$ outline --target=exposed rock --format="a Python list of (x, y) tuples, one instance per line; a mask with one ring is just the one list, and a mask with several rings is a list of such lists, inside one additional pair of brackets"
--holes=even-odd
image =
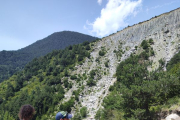
[[(73, 73), (82, 75), (86, 71), (88, 75), (92, 69), (99, 69), (98, 74), (100, 74), (101, 78), (97, 80), (96, 86), (89, 87), (85, 87), (85, 88), (82, 92), (83, 96), (79, 97), (81, 105), (87, 107), (89, 113), (88, 114), (89, 117), (85, 119), (87, 120), (91, 119), (93, 120), (95, 116), (98, 109), (102, 107), (101, 104), (105, 96), (108, 95), (109, 86), (113, 85), (116, 80), (117, 79), (113, 77), (116, 72), (117, 65), (122, 61), (129, 57), (131, 53), (138, 52), (135, 48), (135, 46), (140, 46), (141, 42), (146, 39), (146, 40), (153, 39), (153, 43), (151, 46), (155, 52), (154, 56), (150, 58), (153, 62), (153, 68), (150, 70), (158, 68), (160, 59), (164, 59), (166, 64), (179, 50), (180, 43), (180, 8), (171, 12), (163, 14), (155, 18), (127, 28), (112, 35), (106, 37), (94, 43), (93, 50), (90, 55), (91, 55), (91, 59), (86, 59), (82, 66), (77, 66), (77, 70), (71, 72)], [(107, 52), (104, 57), (99, 56), (99, 52), (103, 46)], [(113, 51), (119, 51), (123, 51), (120, 60)], [(72, 91), (78, 89), (78, 84), (68, 92), (67, 97), (71, 95)], [(109, 66), (107, 69), (104, 64), (109, 59)], [(86, 85), (86, 81), (84, 81), (82, 85)], [(99, 62), (96, 61), (97, 57), (99, 60)], [(169, 117), (166, 118), (169, 119)]]
[(176, 114), (171, 114), (167, 116), (165, 120), (180, 120), (180, 117)]
[[(139, 46), (144, 39), (148, 40), (148, 39), (152, 38), (154, 43), (152, 46), (155, 52), (155, 56), (152, 59), (154, 66), (153, 70), (154, 69), (155, 69), (159, 66), (159, 62), (158, 62), (162, 57), (165, 61), (166, 64), (171, 58), (178, 50), (179, 49), (174, 49), (177, 44), (179, 43), (179, 39), (178, 35), (180, 34), (180, 9), (177, 9), (177, 10), (167, 13), (161, 15), (156, 18), (152, 18), (151, 20), (144, 22), (140, 24), (137, 24), (131, 27), (125, 28), (125, 29), (107, 37), (106, 37), (99, 41), (97, 43), (94, 47), (94, 51), (90, 54), (94, 59), (90, 69), (92, 69), (92, 67), (96, 67), (100, 66), (103, 68), (105, 67), (101, 64), (95, 64), (95, 60), (98, 56), (98, 54), (100, 47), (105, 46), (106, 50), (107, 50), (106, 57), (101, 58), (100, 61), (103, 61), (108, 58), (110, 60), (109, 73), (108, 75), (104, 75), (99, 81), (98, 79), (97, 85), (92, 88), (95, 93), (91, 96), (87, 97), (86, 100), (83, 100), (82, 105), (87, 105), (89, 111), (89, 116), (94, 117), (96, 112), (101, 106), (101, 104), (105, 96), (107, 95), (109, 86), (113, 85), (116, 80), (113, 76), (115, 74), (118, 60), (116, 56), (113, 52), (115, 50), (122, 49), (122, 51), (126, 51), (122, 54), (121, 61), (122, 61), (129, 57), (131, 53), (135, 52), (135, 46)], [(92, 97), (96, 98), (94, 102), (92, 104)], [(103, 84), (105, 87), (105, 89), (101, 88)], [(90, 109), (93, 107), (95, 109)], [(105, 91), (105, 94), (102, 93)], [(95, 48), (99, 48), (99, 49), (95, 49)], [(174, 44), (171, 43), (174, 42)], [(121, 46), (121, 48), (118, 47)]]

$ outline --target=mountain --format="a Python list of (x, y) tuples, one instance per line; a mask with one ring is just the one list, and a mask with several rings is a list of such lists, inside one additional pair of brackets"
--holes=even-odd
[(83, 120), (95, 119), (99, 120), (110, 119), (121, 120), (125, 119), (140, 120), (159, 120), (164, 119), (168, 114), (175, 113), (179, 114), (180, 88), (180, 51), (180, 8), (172, 11), (155, 17), (147, 21), (128, 27), (123, 30), (93, 42), (84, 42), (84, 43), (67, 47), (63, 50), (54, 51), (44, 56), (34, 60), (27, 64), (25, 68), (0, 84), (0, 119), (7, 118), (11, 120), (17, 119), (17, 113), (21, 105), (28, 103), (33, 105), (36, 110), (36, 114), (33, 119), (42, 120), (46, 119), (53, 120), (57, 112), (61, 110), (71, 111), (73, 115), (73, 120)]
[(64, 32), (57, 32), (52, 34), (47, 37), (32, 44), (24, 48), (20, 49), (16, 51), (1, 51), (0, 54), (0, 82), (1, 82), (11, 76), (16, 72), (23, 69), (24, 66), (33, 59), (42, 56), (46, 55), (46, 54), (51, 52), (54, 50), (64, 49), (66, 47), (70, 45), (72, 45), (82, 43), (86, 41), (90, 41), (89, 42), (94, 40), (98, 38), (94, 37), (76, 32), (66, 31), (62, 31)]
[(88, 41), (90, 42), (97, 39), (97, 37), (94, 37), (87, 35), (76, 32), (66, 31), (62, 31), (64, 32), (58, 32), (54, 33), (51, 35), (30, 45), (22, 49), (18, 50), (18, 52), (23, 53), (27, 53), (32, 54), (36, 57), (42, 56), (47, 54), (48, 53), (54, 51), (52, 50), (57, 50), (66, 48), (67, 46), (77, 44), (82, 43), (86, 41)]

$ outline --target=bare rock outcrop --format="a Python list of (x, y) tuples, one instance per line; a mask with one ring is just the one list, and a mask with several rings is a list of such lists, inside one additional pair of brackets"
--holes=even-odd
[[(151, 38), (153, 39), (154, 43), (152, 46), (155, 52), (154, 56), (150, 58), (153, 61), (152, 70), (158, 68), (160, 59), (164, 59), (166, 64), (179, 50), (180, 48), (180, 8), (175, 10), (161, 15), (153, 18), (149, 20), (126, 28), (112, 35), (103, 38), (95, 43), (94, 42), (93, 50), (91, 53), (91, 58), (86, 60), (81, 66), (78, 66), (76, 71), (73, 71), (78, 74), (83, 74), (85, 70), (87, 74), (94, 69), (99, 69), (98, 74), (100, 74), (101, 78), (97, 80), (96, 86), (87, 87), (84, 89), (79, 97), (81, 106), (86, 106), (88, 110), (88, 116), (85, 120), (94, 119), (96, 113), (98, 109), (102, 107), (101, 104), (104, 98), (108, 94), (108, 90), (111, 85), (113, 85), (116, 80), (117, 79), (113, 77), (116, 72), (116, 68), (119, 63), (127, 58), (136, 51), (135, 46), (139, 46), (143, 40), (147, 40)], [(99, 52), (102, 48), (105, 49), (106, 53), (103, 57), (99, 56)], [(121, 57), (117, 56), (115, 51), (121, 51)], [(109, 61), (109, 66), (108, 68), (103, 64), (107, 61)], [(86, 86), (86, 81), (82, 83)], [(96, 62), (98, 58), (99, 62)]]
[[(88, 95), (85, 96), (87, 96), (84, 101), (83, 99), (82, 105), (87, 107), (89, 111), (89, 116), (91, 116), (91, 118), (94, 118), (95, 114), (100, 107), (103, 99), (108, 93), (108, 88), (117, 80), (112, 76), (115, 74), (117, 65), (122, 61), (130, 56), (130, 54), (134, 52), (135, 50), (135, 46), (139, 46), (143, 40), (147, 40), (151, 38), (153, 39), (154, 43), (152, 46), (155, 52), (155, 56), (154, 56), (150, 59), (153, 61), (153, 65), (152, 69), (154, 69), (158, 68), (160, 59), (164, 59), (166, 63), (172, 58), (175, 53), (179, 51), (180, 47), (180, 9), (176, 9), (176, 10), (166, 13), (147, 21), (126, 28), (114, 34), (104, 38), (96, 43), (96, 44), (93, 49), (95, 50), (90, 54), (94, 57), (94, 62), (93, 67), (104, 67), (103, 64), (95, 64), (95, 59), (100, 56), (98, 56), (98, 53), (101, 47), (105, 47), (107, 52), (105, 56), (99, 60), (103, 61), (108, 58), (110, 62), (109, 73), (108, 75), (103, 75), (103, 77), (99, 80), (98, 81), (96, 86), (92, 87), (93, 91), (93, 92)], [(123, 51), (120, 60), (117, 58), (114, 52), (115, 50), (118, 51)]]

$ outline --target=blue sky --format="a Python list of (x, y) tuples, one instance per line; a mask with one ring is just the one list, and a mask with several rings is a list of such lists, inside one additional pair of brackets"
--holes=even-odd
[(99, 37), (103, 37), (120, 30), (129, 25), (132, 25), (149, 19), (153, 17), (180, 7), (180, 0), (1, 0), (0, 3), (0, 50), (17, 50), (21, 48), (25, 47), (33, 43), (38, 40), (42, 39), (53, 33), (66, 30), (70, 31), (74, 31), (90, 35)]

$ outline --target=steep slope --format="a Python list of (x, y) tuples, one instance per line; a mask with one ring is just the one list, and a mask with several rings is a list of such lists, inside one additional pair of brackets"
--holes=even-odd
[[(78, 74), (82, 74), (84, 72), (83, 70), (90, 71), (93, 69), (99, 69), (98, 73), (102, 76), (97, 82), (96, 86), (88, 87), (86, 93), (81, 96), (82, 101), (81, 101), (83, 106), (86, 106), (89, 112), (89, 116), (94, 117), (97, 111), (101, 105), (101, 102), (108, 92), (108, 87), (116, 81), (116, 78), (113, 78), (113, 75), (116, 74), (116, 68), (119, 63), (129, 57), (131, 53), (140, 53), (141, 49), (136, 50), (135, 46), (140, 46), (141, 42), (145, 40), (153, 39), (153, 43), (152, 47), (155, 55), (150, 58), (153, 62), (149, 70), (156, 70), (159, 66), (159, 60), (162, 59), (167, 63), (179, 50), (180, 36), (180, 9), (176, 9), (176, 10), (163, 14), (152, 19), (132, 26), (125, 29), (114, 34), (104, 38), (101, 40), (96, 42), (91, 53), (91, 60), (87, 60), (83, 65), (85, 67), (81, 66), (77, 69), (82, 69), (82, 71)], [(106, 53), (103, 57), (98, 54), (102, 48), (105, 48)], [(105, 62), (109, 59), (109, 68), (105, 68)], [(92, 92), (88, 92), (89, 89)], [(98, 58), (98, 62), (96, 62)], [(91, 118), (86, 118), (89, 119)]]
[(83, 42), (85, 41), (89, 41), (89, 42), (94, 40), (98, 38), (87, 35), (75, 32), (68, 31), (64, 31), (62, 32), (58, 32), (54, 33), (51, 35), (28, 46), (19, 50), (15, 51), (1, 51), (0, 54), (0, 82), (14, 74), (16, 72), (23, 69), (24, 66), (33, 59), (37, 57), (39, 57), (51, 52), (54, 50), (64, 49), (66, 47), (70, 45), (78, 44)]
[[(162, 104), (166, 100), (175, 96), (178, 97), (179, 92), (179, 62), (176, 61), (177, 58), (173, 59), (174, 62), (170, 62), (171, 67), (167, 68), (173, 73), (173, 77), (159, 70), (163, 66), (165, 70), (165, 65), (175, 54), (179, 52), (180, 34), (180, 9), (176, 9), (176, 10), (163, 14), (152, 19), (127, 28), (114, 34), (97, 41), (90, 43), (84, 43), (80, 45), (69, 47), (64, 51), (55, 51), (42, 58), (36, 59), (30, 64), (26, 68), (23, 72), (21, 72), (0, 84), (0, 103), (3, 108), (1, 118), (6, 111), (10, 116), (16, 113), (10, 109), (16, 107), (16, 111), (20, 105), (28, 101), (32, 104), (39, 110), (38, 113), (39, 117), (35, 116), (37, 120), (42, 119), (46, 119), (53, 120), (56, 113), (60, 110), (68, 110), (72, 109), (74, 116), (73, 120), (77, 120), (84, 119), (84, 120), (95, 119), (96, 114), (99, 109), (103, 109), (105, 105), (106, 96), (112, 95), (108, 88), (113, 89), (113, 88), (120, 89), (122, 86), (121, 82), (116, 80), (125, 77), (117, 76), (117, 66), (126, 66), (124, 71), (125, 76), (130, 77), (133, 83), (134, 81), (133, 76), (134, 72), (128, 73), (131, 68), (135, 70), (141, 67), (141, 71), (134, 71), (137, 75), (146, 73), (148, 76), (141, 76), (138, 78), (140, 85), (142, 82), (145, 86), (141, 85), (141, 86), (130, 84), (134, 87), (133, 90), (147, 90), (146, 93), (152, 92), (146, 86), (154, 88), (157, 86), (158, 91), (153, 91), (158, 97), (162, 95), (161, 99), (151, 103), (152, 110), (159, 111), (159, 106), (155, 106)], [(121, 92), (117, 90), (113, 96), (111, 96), (110, 104), (118, 103), (117, 106), (120, 106), (120, 97), (117, 101), (118, 96), (123, 96)], [(156, 78), (157, 76), (151, 78), (155, 81), (150, 81), (148, 72), (155, 70), (154, 73), (162, 73), (162, 78)], [(115, 110), (116, 114), (113, 113), (114, 107), (105, 115), (110, 115), (113, 119), (119, 119), (120, 112)], [(127, 98), (131, 96), (132, 101), (138, 101), (139, 98), (143, 101), (143, 98), (138, 97), (142, 94), (137, 95), (134, 100), (132, 96), (127, 94)], [(144, 110), (139, 109), (135, 111), (140, 118)], [(27, 90), (30, 97), (26, 96), (25, 101), (22, 97)], [(143, 67), (143, 63), (148, 63), (148, 68)], [(166, 86), (166, 82), (172, 83), (173, 86)], [(15, 107), (10, 104), (15, 102), (19, 103)], [(131, 54), (138, 55), (134, 57), (129, 57)], [(136, 89), (140, 87), (142, 86), (147, 89)], [(59, 97), (62, 92), (65, 97)], [(166, 95), (169, 95), (164, 97), (164, 92), (168, 92)], [(126, 103), (131, 105), (131, 100)], [(126, 63), (130, 62), (134, 63), (126, 65)], [(121, 69), (119, 67), (118, 72), (121, 73)], [(154, 112), (151, 118), (157, 114)], [(169, 90), (172, 90), (173, 92), (169, 94)], [(130, 89), (126, 89), (129, 94)], [(34, 101), (29, 101), (35, 97)], [(162, 61), (163, 65), (158, 62)], [(50, 99), (50, 100), (46, 98), (47, 95)], [(171, 81), (167, 80), (175, 80), (175, 82)], [(176, 94), (173, 90), (177, 90)], [(15, 90), (15, 94), (11, 93)], [(41, 99), (45, 97), (45, 101)], [(39, 98), (42, 102), (38, 102)], [(113, 118), (113, 117), (117, 115), (117, 118)], [(126, 90), (123, 94), (126, 95)], [(135, 68), (133, 64), (137, 65)], [(64, 88), (63, 90), (57, 88)], [(141, 105), (141, 102), (137, 103)], [(51, 106), (46, 106), (47, 104)], [(130, 112), (126, 114), (131, 114)], [(128, 62), (126, 62), (128, 58)]]
[[(127, 28), (114, 34), (104, 38), (96, 42), (92, 47), (91, 58), (86, 60), (82, 65), (77, 66), (77, 70), (72, 71), (71, 74), (82, 75), (87, 72), (88, 78), (86, 82), (84, 81), (80, 84), (86, 85), (85, 89), (79, 93), (79, 100), (80, 104), (76, 106), (75, 112), (78, 112), (81, 107), (87, 107), (87, 120), (94, 118), (96, 113), (99, 108), (101, 108), (101, 104), (104, 98), (109, 92), (109, 88), (116, 80), (115, 76), (116, 72), (117, 65), (122, 61), (128, 58), (132, 53), (136, 54), (140, 54), (142, 51), (140, 45), (143, 40), (147, 40), (152, 39), (154, 43), (150, 46), (153, 48), (154, 53), (155, 54), (148, 59), (153, 61), (152, 65), (147, 69), (152, 70), (156, 70), (159, 66), (159, 59), (165, 61), (165, 65), (179, 50), (180, 35), (180, 9), (176, 9), (176, 10), (163, 14), (152, 19), (135, 25)], [(90, 74), (92, 70), (96, 70), (95, 76), (99, 76), (101, 77), (95, 77), (93, 81), (96, 81), (96, 85), (87, 85), (90, 78)], [(66, 99), (69, 100), (72, 95), (72, 91), (79, 89), (78, 85), (74, 85), (76, 86), (69, 90), (66, 95)], [(105, 55), (101, 56), (99, 51), (105, 51)], [(108, 61), (108, 67), (104, 64)]]
[[(35, 59), (26, 65), (22, 71), (15, 74), (8, 80), (3, 81), (0, 85), (0, 119), (6, 118), (10, 120), (18, 119), (17, 114), (20, 106), (27, 103), (31, 104), (35, 107), (36, 111), (36, 119), (38, 120), (42, 119), (46, 119), (56, 110), (58, 105), (62, 98), (64, 98), (64, 93), (71, 88), (74, 82), (76, 82), (77, 77), (71, 76), (70, 70), (73, 69), (76, 64), (81, 64), (85, 59), (85, 58), (90, 56), (89, 51), (90, 49), (89, 42), (83, 42), (85, 43), (67, 47), (63, 50), (54, 51), (42, 57)], [(67, 104), (61, 105), (61, 109), (70, 109), (74, 104), (74, 97)], [(69, 77), (73, 80), (68, 80)], [(15, 116), (12, 118), (9, 116)]]

